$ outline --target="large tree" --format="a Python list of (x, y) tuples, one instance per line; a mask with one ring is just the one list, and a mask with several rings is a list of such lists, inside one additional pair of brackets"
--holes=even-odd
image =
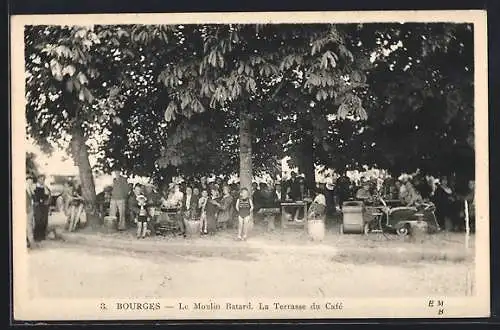
[(119, 86), (125, 82), (122, 71), (123, 61), (114, 55), (120, 44), (119, 40), (128, 37), (120, 26), (109, 27), (51, 26), (26, 26), (25, 31), (26, 88), (27, 106), (26, 110), (27, 132), (42, 149), (49, 152), (53, 146), (68, 148), (79, 170), (80, 178), (89, 224), (94, 225), (98, 223), (95, 202), (96, 195), (93, 174), (89, 159), (89, 140), (101, 131), (105, 122), (114, 117), (115, 103), (120, 101), (118, 95), (110, 95), (110, 87)]
[[(40, 142), (61, 137), (60, 131), (79, 136), (67, 123), (75, 123), (74, 113), (64, 115), (66, 107), (79, 108), (85, 116), (79, 117), (85, 133), (83, 141), (97, 132), (106, 137), (97, 151), (101, 167), (106, 171), (117, 165), (133, 174), (164, 176), (234, 172), (239, 167), (243, 185), (249, 187), (253, 171), (275, 172), (278, 159), (289, 154), (310, 180), (314, 178), (314, 164), (337, 168), (367, 164), (398, 170), (432, 165), (434, 173), (450, 169), (452, 156), (461, 155), (456, 161), (473, 160), (473, 149), (463, 141), (472, 141), (472, 98), (471, 27), (446, 24), (379, 24), (319, 25), (279, 25), (97, 26), (86, 32), (96, 43), (77, 37), (78, 27), (46, 32), (47, 27), (38, 27), (38, 35), (31, 32), (30, 71), (38, 74), (37, 79), (28, 78), (29, 108), (29, 132)], [(82, 93), (66, 80), (71, 76), (81, 77), (71, 66), (94, 75)], [(90, 45), (84, 64), (62, 46), (70, 42)], [(68, 105), (60, 102), (64, 85), (74, 87)], [(439, 144), (428, 143), (432, 134), (437, 134)], [(50, 107), (42, 100), (50, 90)], [(449, 154), (438, 152), (453, 145)], [(39, 116), (52, 120), (41, 122)], [(440, 155), (439, 161), (429, 161)]]
[(472, 179), (474, 175), (474, 79), (473, 35), (472, 26), (467, 24), (435, 24), (400, 24), (386, 27), (384, 33), (380, 33), (375, 41), (394, 50), (388, 54), (381, 54), (376, 61), (378, 67), (369, 75), (370, 93), (366, 94), (365, 103), (372, 109), (368, 124), (366, 138), (374, 143), (369, 151), (374, 162), (381, 167), (389, 169), (396, 174), (406, 171), (414, 172), (417, 168), (434, 175), (448, 175), (455, 174), (464, 180)]
[[(166, 65), (159, 78), (167, 87), (172, 98), (165, 112), (165, 119), (170, 122), (180, 118), (189, 119), (209, 110), (234, 112), (239, 126), (239, 154), (240, 182), (243, 187), (251, 189), (252, 171), (252, 147), (253, 143), (252, 122), (258, 118), (263, 118), (268, 115), (268, 122), (281, 125), (286, 111), (293, 109), (293, 105), (270, 109), (267, 105), (278, 99), (288, 98), (290, 94), (296, 94), (307, 100), (315, 99), (319, 103), (334, 99), (337, 103), (329, 106), (328, 110), (343, 117), (349, 114), (365, 117), (366, 113), (359, 98), (352, 91), (357, 89), (361, 83), (355, 78), (364, 76), (362, 72), (356, 70), (354, 59), (345, 42), (345, 36), (340, 26), (321, 24), (314, 25), (272, 24), (268, 25), (190, 25), (181, 27), (184, 42), (177, 45), (190, 55)], [(304, 107), (302, 103), (296, 105), (295, 111), (313, 113), (325, 107)], [(283, 142), (284, 136), (280, 135), (278, 140), (267, 142)], [(166, 159), (171, 156), (166, 152)], [(306, 121), (314, 120), (306, 117)]]

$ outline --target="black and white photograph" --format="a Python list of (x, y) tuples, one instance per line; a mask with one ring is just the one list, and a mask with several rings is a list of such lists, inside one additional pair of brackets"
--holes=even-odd
[[(317, 319), (410, 317), (447, 318), (488, 316), (490, 308), (486, 11), (390, 11), (382, 12), (199, 13), (116, 15), (21, 15), (11, 17), (12, 130), (14, 318), (19, 321), (52, 320)], [(25, 193), (26, 205), (19, 203)]]

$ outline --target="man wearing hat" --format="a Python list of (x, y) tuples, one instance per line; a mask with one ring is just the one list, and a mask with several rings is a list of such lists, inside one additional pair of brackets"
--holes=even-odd
[(325, 186), (326, 209), (327, 215), (333, 215), (335, 209), (335, 205), (334, 194), (335, 186), (332, 178), (329, 178), (326, 183)]
[(351, 182), (345, 170), (343, 170), (341, 176), (337, 179), (336, 192), (338, 199), (339, 207), (342, 208), (343, 203), (349, 199)]
[(34, 237), (35, 241), (45, 240), (46, 236), (46, 233), (48, 225), (49, 209), (49, 205), (51, 193), (45, 183), (46, 176), (42, 174), (37, 177), (37, 181), (34, 187), (33, 195), (34, 207)]

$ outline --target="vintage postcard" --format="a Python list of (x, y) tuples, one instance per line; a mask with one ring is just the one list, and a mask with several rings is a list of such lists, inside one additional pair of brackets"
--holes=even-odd
[[(208, 320), (489, 317), (490, 313), (487, 45), (486, 11), (288, 12), (79, 15), (24, 15), (11, 17), (11, 89), (12, 165), (13, 312), (15, 321), (132, 320)], [(27, 203), (20, 204), (24, 189)]]

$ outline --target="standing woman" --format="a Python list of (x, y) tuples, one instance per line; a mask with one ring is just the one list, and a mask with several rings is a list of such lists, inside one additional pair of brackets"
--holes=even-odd
[(194, 211), (193, 206), (193, 189), (189, 186), (185, 188), (185, 193), (183, 197), (182, 208), (181, 208), (183, 213), (184, 219), (184, 221), (188, 221), (192, 220)]
[(219, 197), (218, 189), (212, 189), (209, 195), (208, 200), (205, 207), (206, 216), (206, 220), (207, 226), (206, 225), (207, 233), (211, 235), (215, 234), (217, 227), (217, 217), (220, 206), (218, 201)]
[(49, 206), (50, 196), (51, 196), (50, 191), (45, 184), (45, 175), (42, 174), (38, 176), (36, 185), (35, 186), (33, 194), (34, 206), (34, 241), (40, 241), (46, 239), (46, 233), (48, 225)]
[(69, 208), (69, 220), (68, 231), (72, 232), (76, 230), (77, 226), (79, 225), (80, 218), (84, 209), (84, 201), (82, 196), (81, 187), (80, 185), (75, 183), (72, 190), (70, 199)]
[(231, 195), (230, 187), (228, 185), (224, 185), (223, 188), (223, 195), (220, 202), (220, 208), (219, 206), (220, 211), (218, 215), (218, 222), (219, 226), (223, 229), (227, 229), (227, 224), (232, 221), (233, 211), (233, 198)]

